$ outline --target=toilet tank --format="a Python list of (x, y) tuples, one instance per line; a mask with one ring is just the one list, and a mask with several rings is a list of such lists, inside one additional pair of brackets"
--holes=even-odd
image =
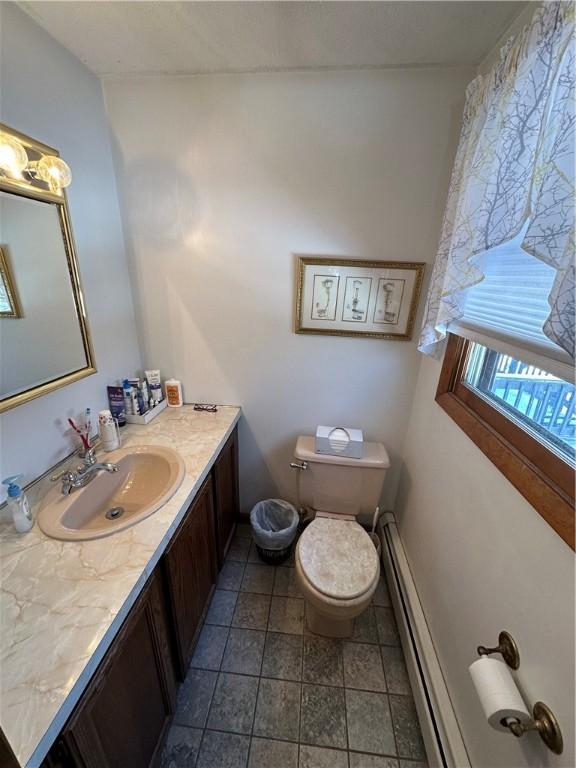
[(314, 453), (315, 441), (314, 436), (299, 436), (294, 453), (296, 460), (307, 463), (307, 469), (298, 470), (298, 502), (300, 506), (309, 507), (315, 510), (350, 515), (358, 515), (362, 513), (373, 513), (380, 500), (386, 472), (390, 465), (388, 454), (383, 444), (366, 442), (363, 445), (363, 456), (359, 459)]

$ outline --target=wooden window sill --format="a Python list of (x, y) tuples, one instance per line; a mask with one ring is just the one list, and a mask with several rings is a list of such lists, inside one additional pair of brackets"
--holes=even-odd
[(575, 549), (574, 500), (574, 473), (572, 467), (486, 400), (476, 394), (463, 380), (470, 342), (450, 333), (435, 400), (571, 548)]

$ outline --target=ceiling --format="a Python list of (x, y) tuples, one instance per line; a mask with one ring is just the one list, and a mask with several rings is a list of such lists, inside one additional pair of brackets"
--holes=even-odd
[(441, 1), (367, 2), (344, 1), (334, 2), (266, 2), (141, 2), (77, 1), (55, 2), (40, 0), (19, 3), (20, 7), (94, 71), (101, 76), (135, 74), (193, 74), (335, 68), (378, 68), (408, 66), (477, 65), (497, 42), (507, 26), (525, 6), (526, 2)]

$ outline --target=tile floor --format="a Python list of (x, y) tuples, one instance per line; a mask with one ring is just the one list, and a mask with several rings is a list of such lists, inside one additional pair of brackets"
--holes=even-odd
[(159, 761), (160, 768), (424, 768), (426, 760), (388, 592), (383, 580), (368, 610), (356, 623), (352, 639), (343, 641), (314, 636), (307, 631), (304, 620), (304, 603), (298, 591), (294, 569), (289, 563), (275, 568), (261, 563), (251, 541), (249, 526), (239, 526), (221, 573), (187, 676), (180, 690), (176, 714)]

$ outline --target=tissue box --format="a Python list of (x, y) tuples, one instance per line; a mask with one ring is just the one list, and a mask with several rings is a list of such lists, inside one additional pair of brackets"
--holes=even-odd
[(315, 444), (315, 453), (324, 454), (354, 458), (362, 458), (363, 446), (363, 435), (362, 430), (352, 428), (324, 426), (318, 426), (316, 431)]

